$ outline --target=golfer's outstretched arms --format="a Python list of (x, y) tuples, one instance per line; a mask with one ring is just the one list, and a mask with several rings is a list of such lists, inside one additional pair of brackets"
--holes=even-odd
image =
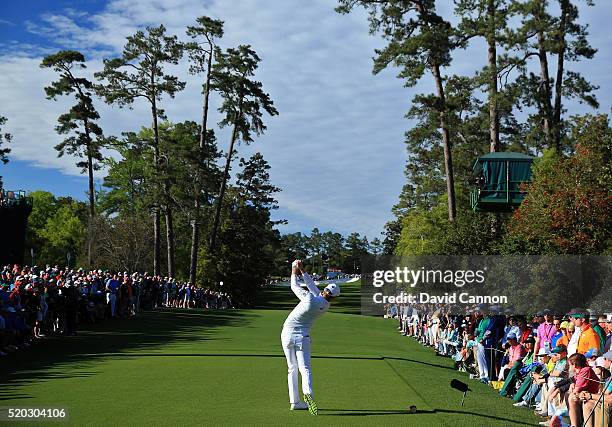
[(300, 300), (301, 301), (307, 298), (308, 296), (308, 291), (302, 289), (297, 280), (297, 274), (293, 273), (292, 272), (291, 279), (291, 288), (294, 293)]
[(320, 290), (319, 290), (311, 276), (306, 272), (302, 270), (302, 274), (307, 287), (310, 293), (316, 296), (320, 295)]

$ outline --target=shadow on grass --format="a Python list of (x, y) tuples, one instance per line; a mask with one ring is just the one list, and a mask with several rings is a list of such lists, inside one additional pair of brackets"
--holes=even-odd
[(388, 360), (392, 360), (405, 361), (418, 364), (425, 365), (437, 368), (445, 369), (450, 370), (454, 372), (456, 372), (455, 368), (451, 366), (422, 361), (421, 360), (417, 360), (399, 357), (387, 357), (385, 356), (381, 359)]
[(518, 425), (531, 426), (534, 424), (527, 422), (523, 422), (491, 415), (488, 415), (474, 412), (454, 410), (440, 409), (434, 409), (434, 412), (448, 414), (452, 416), (453, 414), (468, 415), (472, 417), (475, 417), (487, 419), (499, 421), (502, 421), (508, 425)]
[[(262, 352), (258, 353), (224, 352), (226, 353), (217, 352), (203, 353), (165, 353), (161, 352), (149, 353), (145, 353), (139, 352), (131, 354), (127, 353), (121, 353), (105, 352), (97, 354), (99, 356), (109, 356), (129, 358), (132, 357), (255, 357), (271, 357), (285, 359), (279, 343), (279, 348), (278, 353), (266, 353)], [(327, 359), (350, 360), (379, 360), (377, 361), (393, 360), (404, 361), (412, 363), (421, 364), (438, 368), (449, 369), (455, 371), (453, 368), (447, 366), (439, 365), (412, 359), (398, 357), (376, 356), (333, 355), (316, 355), (311, 355), (311, 359)], [(96, 356), (96, 354), (82, 354), (85, 356)]]
[(518, 425), (533, 426), (530, 423), (517, 421), (495, 416), (466, 411), (459, 411), (442, 409), (424, 410), (418, 409), (413, 413), (406, 409), (381, 410), (379, 409), (329, 409), (319, 408), (320, 415), (327, 416), (377, 416), (405, 414), (408, 415), (431, 414), (456, 414), (467, 415), (475, 417), (498, 421), (502, 421), (508, 425)]
[(319, 408), (320, 415), (327, 416), (369, 416), (400, 415), (404, 414), (408, 415), (429, 414), (433, 414), (437, 412), (434, 410), (416, 410), (416, 412), (412, 412), (408, 409), (402, 410), (403, 409), (387, 410), (365, 409), (325, 409)]
[(62, 378), (83, 378), (99, 374), (91, 371), (93, 361), (99, 361), (130, 352), (141, 355), (137, 352), (154, 350), (162, 345), (201, 340), (214, 340), (216, 332), (219, 328), (229, 326), (246, 326), (256, 315), (239, 310), (216, 311), (165, 309), (154, 311), (143, 312), (134, 318), (108, 320), (96, 325), (85, 325), (78, 335), (73, 337), (61, 336), (51, 336), (36, 344), (32, 348), (14, 353), (2, 359), (0, 367), (0, 401), (32, 398), (20, 392), (18, 388), (33, 383)]

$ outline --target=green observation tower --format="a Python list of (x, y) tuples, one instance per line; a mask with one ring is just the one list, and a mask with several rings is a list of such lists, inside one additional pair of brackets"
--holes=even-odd
[(26, 195), (25, 191), (16, 191), (6, 190), (2, 188), (2, 184), (0, 181), (0, 224), (2, 236), (0, 247), (0, 266), (13, 263), (22, 264), (24, 257), (24, 250), (26, 230), (28, 217), (32, 210), (32, 198)]
[(519, 206), (525, 197), (526, 193), (523, 185), (531, 181), (531, 168), (534, 157), (529, 155), (513, 152), (492, 152), (477, 158), (473, 168), (473, 173), (476, 178), (476, 185), (470, 193), (470, 200), (472, 209), (477, 212), (510, 212)]

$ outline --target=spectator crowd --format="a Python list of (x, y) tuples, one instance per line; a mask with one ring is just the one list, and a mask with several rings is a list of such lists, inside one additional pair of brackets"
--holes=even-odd
[(612, 315), (597, 314), (587, 310), (575, 309), (564, 315), (544, 310), (532, 316), (516, 316), (504, 311), (498, 306), (479, 305), (465, 315), (453, 313), (442, 305), (420, 304), (395, 304), (386, 306), (385, 317), (397, 319), (400, 333), (434, 349), (437, 355), (451, 357), (457, 370), (468, 373), (470, 378), (490, 385), (502, 396), (512, 399), (514, 406), (533, 409), (542, 419), (539, 425), (552, 426), (569, 426), (612, 427), (612, 383), (610, 374), (612, 361)]
[(0, 268), (0, 356), (29, 347), (35, 341), (53, 334), (76, 335), (79, 324), (95, 324), (109, 318), (127, 318), (135, 315), (144, 309), (156, 309), (162, 307), (216, 309), (234, 308), (230, 296), (225, 293), (180, 282), (174, 279), (147, 274), (96, 270), (87, 271), (47, 266), (43, 268), (13, 265)]

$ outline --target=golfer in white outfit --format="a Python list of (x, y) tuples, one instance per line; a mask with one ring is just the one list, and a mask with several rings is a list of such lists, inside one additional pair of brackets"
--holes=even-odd
[[(311, 341), (310, 330), (315, 320), (329, 309), (330, 301), (340, 294), (340, 288), (335, 284), (330, 284), (320, 292), (313, 280), (304, 269), (301, 261), (297, 260), (292, 263), (291, 289), (300, 300), (300, 302), (289, 315), (284, 323), (281, 335), (281, 339), (283, 350), (286, 356), (288, 368), (288, 383), (290, 406), (290, 410), (299, 410), (308, 409), (312, 415), (317, 415), (317, 406), (313, 399), (312, 384), (312, 376), (310, 364)], [(300, 401), (298, 389), (298, 368), (301, 375), (302, 383), (302, 391), (306, 402)], [(301, 273), (307, 289), (302, 289), (298, 283), (298, 276)]]

